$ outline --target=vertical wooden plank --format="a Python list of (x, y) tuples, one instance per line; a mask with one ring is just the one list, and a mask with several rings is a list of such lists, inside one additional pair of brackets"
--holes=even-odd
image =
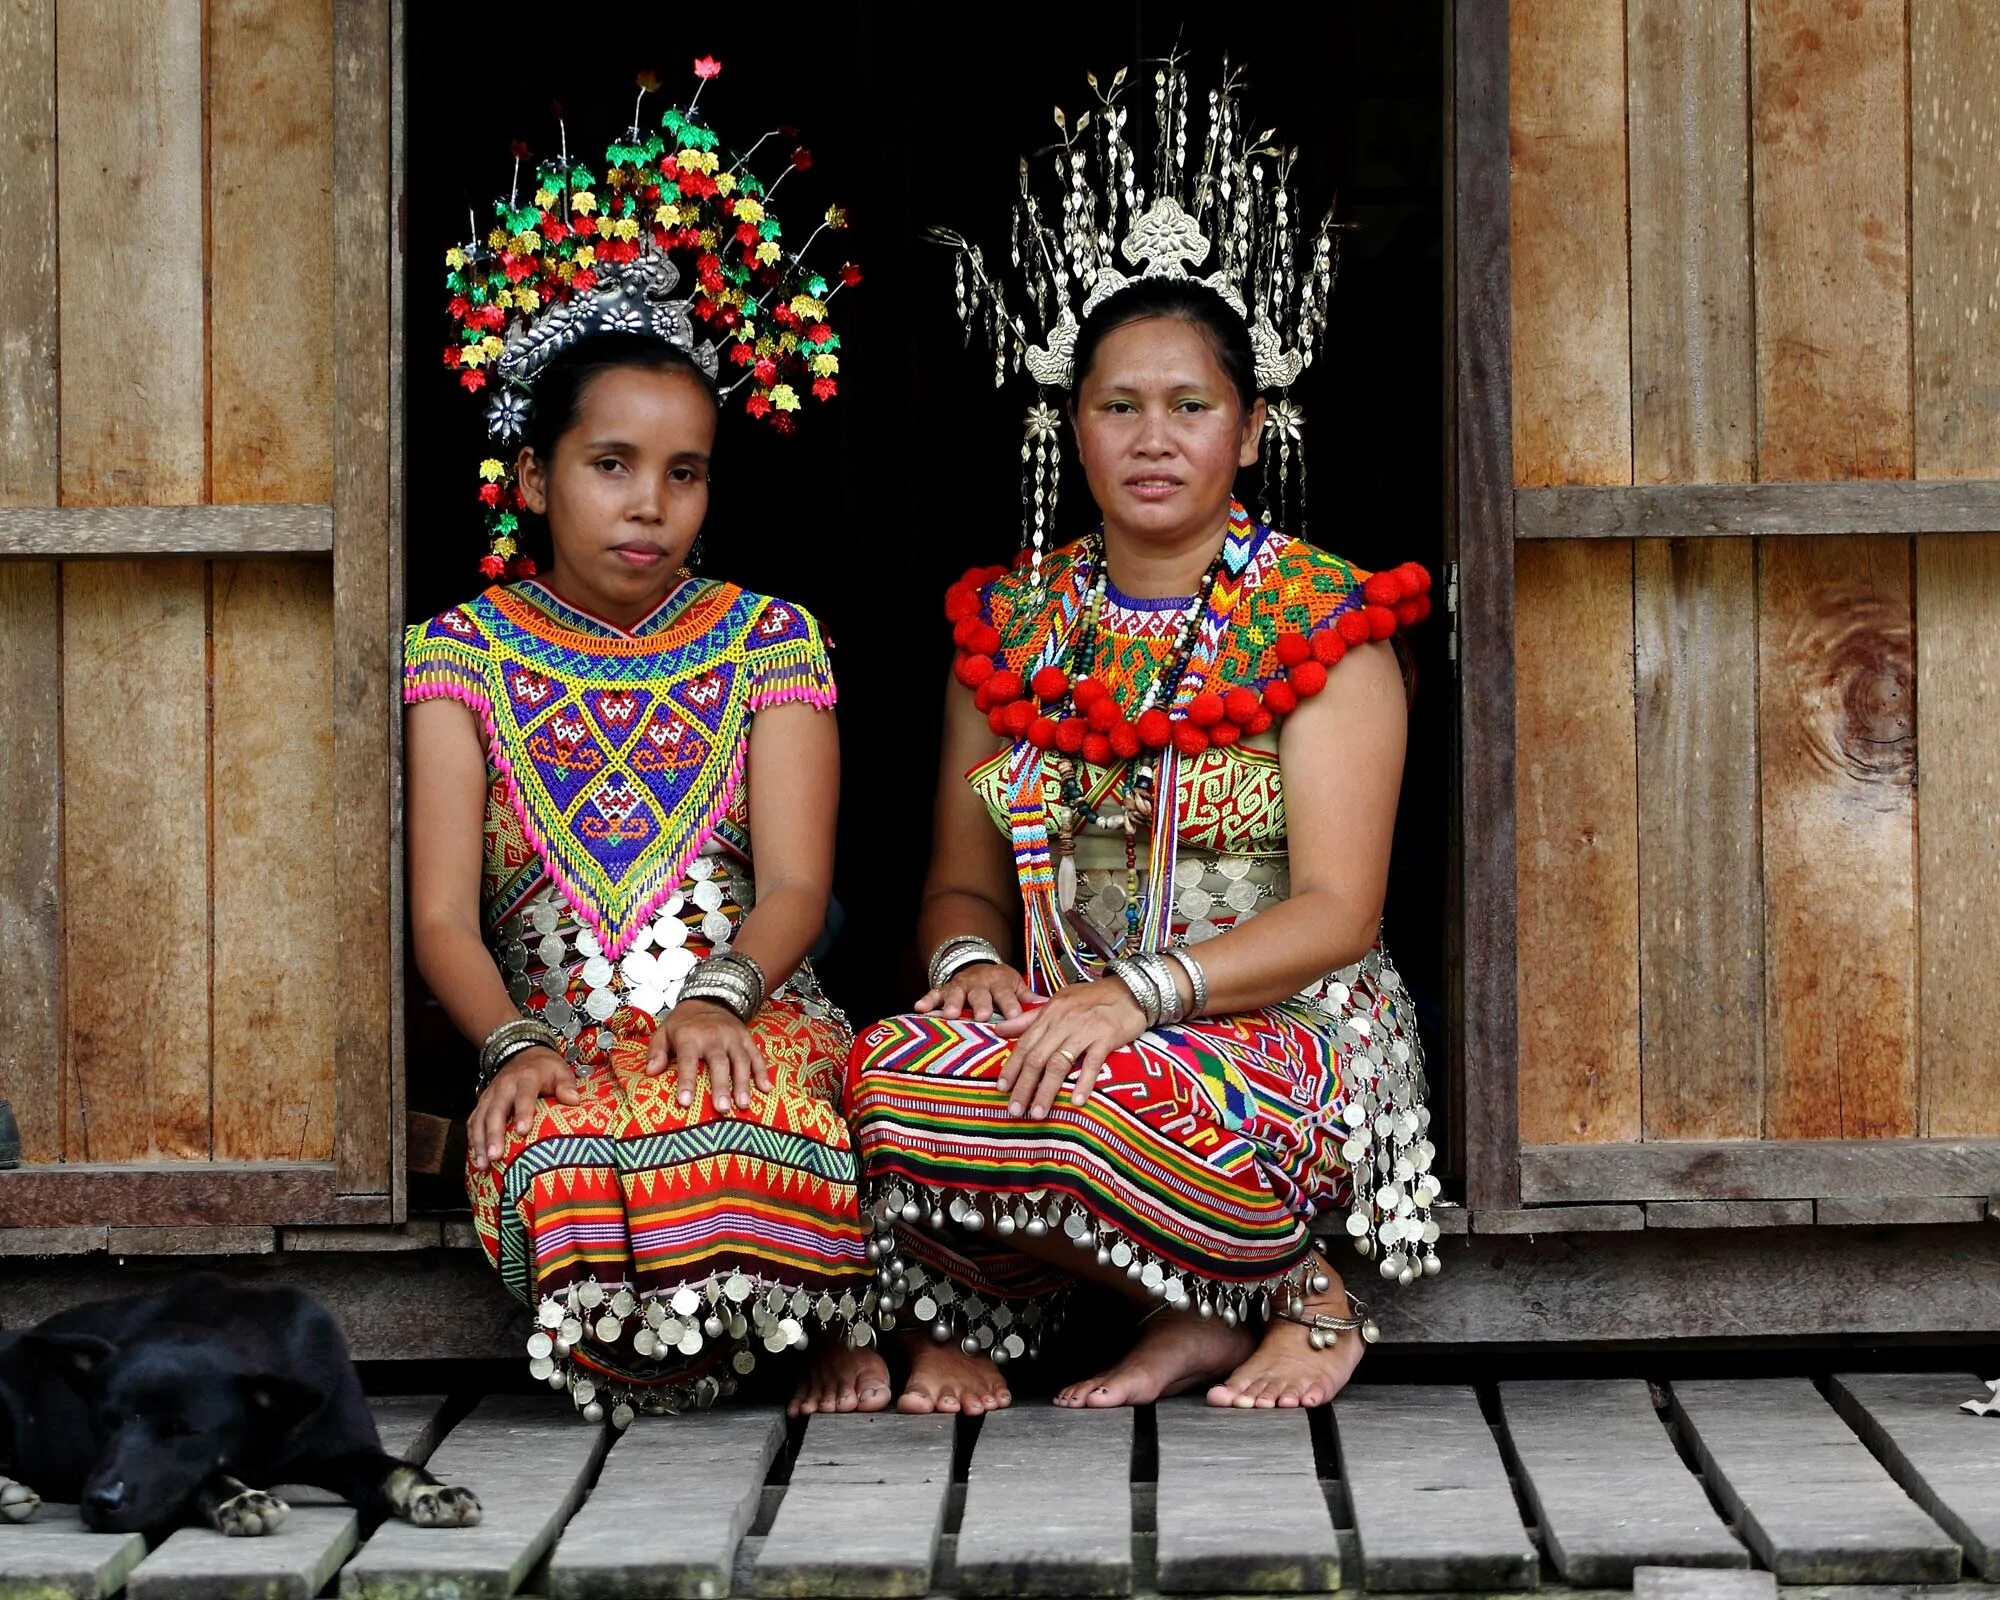
[(270, 244), (277, 239), (299, 266), (323, 260), (331, 247), (330, 207), (333, 159), (332, 0), (207, 0), (210, 127), (211, 498), (216, 502), (324, 503), (332, 494), (332, 394), (334, 327), (326, 315), (324, 282), (314, 271), (274, 271)]
[[(1639, 541), (1634, 560), (1643, 1133), (1650, 1139), (1755, 1137), (1760, 1120), (1763, 1004), (1763, 905), (1757, 807), (1755, 549), (1744, 540)], [(1736, 482), (1754, 477), (1756, 432), (1746, 75), (1747, 0), (1633, 0), (1628, 9), (1634, 483)]]
[(964, 1512), (957, 1547), (959, 1593), (966, 1596), (1112, 1596), (1132, 1593), (1132, 1499), (1130, 1483), (1134, 1411), (1035, 1408), (995, 1411), (984, 1419), (969, 1470)]
[(320, 981), (327, 955), (323, 910), (334, 892), (323, 854), (301, 848), (301, 840), (326, 839), (333, 829), (331, 695), (331, 573), (323, 562), (216, 562), (213, 568), (214, 688), (213, 752), (215, 1047), (214, 1153), (217, 1159), (327, 1160), (333, 1155), (335, 1118), (333, 1044), (336, 986)]
[(1519, 1198), (1514, 639), (1514, 572), (1511, 361), (1508, 19), (1504, 8), (1457, 0), (1448, 12), (1451, 50), (1448, 161), (1453, 224), (1447, 233), (1450, 355), (1454, 381), (1448, 395), (1452, 449), (1447, 453), (1452, 553), (1456, 572), (1459, 689), (1457, 803), (1450, 830), (1450, 889), (1460, 914), (1447, 929), (1447, 957), (1454, 977), (1449, 1022), (1455, 1051), (1454, 1120), (1461, 1132), (1468, 1205), (1514, 1206)]
[[(1637, 895), (1630, 546), (1628, 541), (1516, 551), (1517, 847), (1522, 1138), (1536, 1143), (1637, 1138), (1639, 1126)], [(1530, 0), (1510, 7), (1515, 478), (1522, 485), (1631, 482), (1631, 406), (1625, 204), (1625, 44), (1622, 9)]]
[[(1769, 540), (1760, 551), (1760, 722), (1766, 917), (1766, 1136), (1897, 1136), (1915, 1131), (1915, 742), (1908, 540)], [(1761, 478), (1907, 477), (1912, 468), (1905, 162), (1908, 136), (1907, 17), (1903, 0), (1856, 0), (1836, 12), (1798, 0), (1752, 0), (1754, 226)]]
[[(12, 1103), (27, 1161), (53, 1160), (61, 1153), (61, 943), (58, 894), (60, 829), (58, 577), (53, 563), (0, 564), (0, 681), (10, 686), (0, 710), (0, 950), (8, 951), (9, 981), (0, 986), (0, 1098)], [(10, 289), (0, 300), (0, 505), (54, 505), (58, 489), (56, 353), (55, 21), (53, 0), (8, 0), (0, 5), (0, 278)]]
[(1768, 539), (1761, 552), (1760, 702), (1767, 923), (1766, 1136), (1776, 1138), (1905, 1137), (1915, 1130), (1915, 745), (1909, 540), (1873, 537)]
[(1889, 478), (1909, 476), (1912, 465), (1906, 167), (1909, 123), (1905, 0), (1852, 0), (1831, 9), (1819, 0), (1752, 0), (1753, 137), (1760, 476), (1767, 479)]
[(193, 503), (204, 498), (203, 138), (201, 0), (166, 0), (136, 7), (121, 0), (65, 0), (57, 11), (60, 86), (58, 118), (62, 496), (66, 504)]
[(384, 688), (389, 794), (389, 880), (387, 974), (389, 1168), (391, 1216), (400, 1222), (407, 1214), (408, 1156), (408, 1100), (406, 1083), (405, 938), (403, 764), (400, 642), (406, 619), (406, 286), (406, 232), (401, 222), (407, 202), (407, 0), (389, 0), (390, 53), (390, 200), (395, 212), (393, 269), (390, 274), (388, 374), (389, 418), (387, 541), (383, 598), (387, 639), (391, 642)]
[(1639, 1138), (1641, 1125), (1638, 1002), (1637, 824), (1632, 669), (1632, 544), (1608, 540), (1536, 543), (1517, 549), (1517, 772), (1519, 911), (1522, 951), (1520, 990), (1521, 1136), (1528, 1143), (1627, 1141)]
[(64, 1154), (69, 1160), (111, 1162), (157, 1157), (205, 1157), (210, 1153), (209, 988), (205, 593), (199, 561), (71, 562), (64, 571), (63, 642), (66, 1006), (69, 1063)]
[[(334, 989), (297, 980), (325, 955), (324, 909), (335, 899), (331, 857), (296, 847), (300, 837), (328, 837), (332, 826), (332, 590), (329, 570), (317, 563), (217, 563), (213, 569), (214, 727), (215, 1155), (225, 1159), (328, 1159), (333, 1155)], [(215, 501), (323, 502), (331, 496), (333, 332), (318, 279), (271, 271), (261, 242), (278, 233), (312, 256), (331, 249), (332, 95), (330, 0), (209, 0), (212, 480)]]
[(344, 989), (335, 1024), (336, 1160), (344, 1192), (390, 1194), (392, 1145), (390, 1024), (391, 878), (402, 866), (391, 855), (391, 654), (389, 557), (389, 282), (394, 234), (390, 174), (391, 45), (389, 0), (343, 0), (334, 10), (333, 380), (334, 930)]
[[(1937, 1138), (2000, 1134), (2000, 1097), (1994, 1094), (1987, 1035), (2000, 987), (1989, 952), (2000, 947), (2000, 798), (1994, 793), (1992, 730), (2000, 720), (2000, 648), (1992, 622), (2000, 612), (2000, 536), (1919, 537), (1916, 559), (1918, 745), (1924, 756), (1920, 845), (1920, 1133)], [(1915, 0), (1911, 11), (1912, 301), (1916, 473), (1920, 477), (2000, 476), (2000, 242), (1993, 225), (2000, 212), (2000, 14), (1974, 0)]]

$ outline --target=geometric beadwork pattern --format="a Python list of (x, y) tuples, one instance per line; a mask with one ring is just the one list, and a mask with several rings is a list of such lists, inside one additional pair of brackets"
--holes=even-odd
[(725, 815), (742, 784), (749, 722), (757, 710), (796, 699), (831, 707), (836, 696), (819, 625), (802, 607), (713, 581), (690, 577), (628, 632), (569, 605), (537, 581), (497, 587), (407, 632), (404, 699), (455, 698), (475, 710), (487, 739), (490, 766), (526, 842), (566, 900), (616, 960), (681, 883), (686, 867)]

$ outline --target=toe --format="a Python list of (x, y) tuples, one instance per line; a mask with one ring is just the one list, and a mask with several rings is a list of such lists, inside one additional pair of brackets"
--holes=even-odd
[(1210, 1406), (1227, 1408), (1234, 1406), (1237, 1396), (1233, 1378), (1214, 1384), (1207, 1392), (1206, 1400)]
[(879, 1381), (872, 1381), (863, 1384), (858, 1391), (857, 1402), (857, 1409), (863, 1412), (877, 1412), (886, 1408), (889, 1403), (890, 1391), (888, 1383)]
[(853, 1412), (857, 1405), (857, 1396), (851, 1378), (842, 1382), (834, 1399), (832, 1408), (840, 1412)]
[(929, 1414), (939, 1408), (937, 1397), (926, 1390), (909, 1385), (897, 1399), (895, 1409), (905, 1414)]

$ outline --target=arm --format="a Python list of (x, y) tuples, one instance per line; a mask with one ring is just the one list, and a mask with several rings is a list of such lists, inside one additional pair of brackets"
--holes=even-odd
[[(462, 1034), (477, 1044), (495, 1028), (520, 1014), (481, 936), (479, 913), (480, 858), (487, 791), (485, 754), (477, 722), (469, 708), (446, 698), (414, 704), (406, 712), (408, 886), (415, 960), (419, 971)], [(572, 1071), (558, 1054), (540, 1047), (519, 1053), (482, 1093), (468, 1125), (469, 1147), (476, 1167), (500, 1155), (508, 1118), (525, 1134), (537, 1097), (551, 1094), (566, 1104), (579, 1101)]]
[[(983, 801), (965, 781), (965, 773), (994, 754), (999, 743), (969, 693), (948, 681), (933, 829), (933, 852), (919, 911), (919, 939), (926, 957), (952, 934), (977, 934), (1005, 954), (1018, 944), (1022, 915), (1019, 890), (1008, 840), (996, 829)], [(943, 990), (930, 990), (917, 1003), (917, 1010), (955, 1018), (965, 1014), (984, 1022), (996, 1011), (1009, 1018), (1019, 1015), (1031, 992), (1017, 968), (1002, 964), (982, 964), (962, 970)]]
[[(824, 926), (831, 883), (839, 783), (838, 729), (831, 713), (797, 702), (769, 707), (754, 716), (748, 738), (749, 815), (755, 862), (756, 902), (739, 927), (731, 947), (758, 962), (773, 990), (795, 970)], [(680, 1104), (691, 1106), (704, 1065), (718, 1113), (751, 1107), (753, 1091), (773, 1088), (768, 1065), (746, 1023), (721, 1003), (691, 998), (662, 1016), (650, 1042), (647, 1071), (654, 1076), (674, 1065)]]

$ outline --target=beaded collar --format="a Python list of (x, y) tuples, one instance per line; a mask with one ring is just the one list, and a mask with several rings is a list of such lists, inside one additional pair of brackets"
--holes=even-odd
[(757, 710), (795, 698), (830, 707), (835, 695), (818, 626), (802, 608), (718, 582), (689, 578), (629, 631), (589, 614), (537, 582), (495, 588), (411, 631), (406, 642), (405, 699), (454, 698), (470, 706), (481, 719), (493, 768), (529, 843), (566, 899), (616, 959), (680, 883), (686, 867), (727, 811), (742, 781), (749, 719)]

